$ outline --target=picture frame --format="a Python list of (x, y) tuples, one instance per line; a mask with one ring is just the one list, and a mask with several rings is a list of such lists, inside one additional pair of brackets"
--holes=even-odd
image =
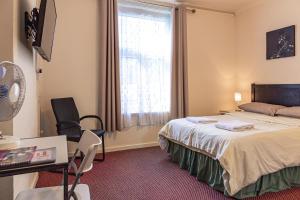
[(266, 47), (267, 45), (266, 52), (266, 56), (267, 60), (277, 59), (282, 58), (291, 57), (296, 55), (295, 49), (296, 45), (296, 37), (295, 35), (296, 27), (297, 26), (294, 25), (290, 26), (272, 31), (266, 33)]

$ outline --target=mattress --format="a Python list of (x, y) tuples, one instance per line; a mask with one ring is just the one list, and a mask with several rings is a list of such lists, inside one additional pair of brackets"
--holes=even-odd
[(201, 153), (219, 161), (224, 170), (223, 176), (224, 186), (227, 192), (232, 196), (245, 187), (256, 182), (261, 176), (276, 172), (287, 167), (300, 166), (300, 151), (298, 151), (300, 147), (300, 119), (281, 117), (273, 117), (260, 114), (245, 112), (236, 112), (218, 116), (210, 116), (219, 121), (241, 120), (242, 121), (252, 123), (255, 125), (254, 129), (241, 132), (234, 132), (223, 130), (216, 128), (214, 123), (210, 124), (198, 124), (192, 123), (184, 119), (180, 119), (172, 120), (163, 127), (159, 133), (160, 143), (161, 148), (167, 150), (169, 140)]

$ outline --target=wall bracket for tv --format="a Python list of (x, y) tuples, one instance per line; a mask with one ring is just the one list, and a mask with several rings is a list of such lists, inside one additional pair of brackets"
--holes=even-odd
[[(39, 12), (37, 8), (34, 8), (31, 12), (31, 14), (30, 14), (27, 12), (25, 12), (25, 32), (26, 38), (28, 41), (31, 37), (33, 43), (34, 41), (35, 43), (37, 33), (37, 29), (39, 21)], [(42, 69), (38, 68), (37, 67), (36, 71), (38, 74), (42, 73)]]
[(31, 11), (30, 15), (28, 12), (25, 12), (25, 32), (27, 40), (31, 39), (30, 38), (34, 41), (35, 41), (37, 33), (37, 29), (39, 21), (39, 12), (37, 8), (35, 8)]

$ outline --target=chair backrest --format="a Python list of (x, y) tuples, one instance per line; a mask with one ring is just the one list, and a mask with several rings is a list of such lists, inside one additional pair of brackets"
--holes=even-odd
[[(69, 191), (69, 200), (72, 196), (75, 200), (76, 198), (76, 193), (74, 192), (77, 185), (79, 181), (81, 176), (83, 173), (91, 170), (93, 166), (93, 161), (97, 152), (98, 149), (102, 142), (100, 138), (95, 134), (92, 132), (88, 130), (86, 130), (82, 135), (75, 153), (70, 163), (70, 166), (73, 166), (76, 174), (76, 178), (70, 190)], [(79, 168), (77, 170), (77, 167), (74, 161), (75, 161), (76, 155), (79, 151), (83, 153), (84, 157), (80, 164)]]
[(86, 172), (92, 169), (93, 165), (93, 161), (97, 152), (98, 149), (102, 142), (100, 138), (94, 133), (88, 130), (85, 130), (79, 142), (78, 146), (78, 150), (84, 154), (84, 158), (81, 163), (79, 169), (78, 167), (78, 172), (81, 173)]
[[(63, 98), (51, 99), (51, 103), (52, 107), (57, 123), (59, 123), (63, 121), (74, 121), (79, 123), (80, 122), (80, 118), (79, 113), (76, 106), (74, 99), (71, 97), (67, 97), (69, 98)], [(59, 128), (64, 129), (72, 127), (72, 125), (64, 125)]]

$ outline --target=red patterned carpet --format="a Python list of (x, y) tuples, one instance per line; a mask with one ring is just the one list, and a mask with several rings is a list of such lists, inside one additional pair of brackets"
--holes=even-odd
[[(199, 182), (193, 177), (189, 175), (187, 171), (180, 169), (177, 164), (171, 162), (167, 154), (162, 151), (157, 147), (137, 150), (109, 153), (105, 161), (101, 163), (95, 162), (93, 170), (82, 177), (81, 182), (90, 185), (92, 200), (180, 200), (229, 200), (224, 195), (212, 189), (204, 183)], [(257, 198), (252, 198), (251, 200), (300, 200), (300, 189), (292, 189), (281, 192), (267, 194)], [(53, 173), (41, 173), (38, 183), (38, 187), (42, 187), (59, 185), (62, 175)], [(70, 181), (73, 179), (70, 176)]]

